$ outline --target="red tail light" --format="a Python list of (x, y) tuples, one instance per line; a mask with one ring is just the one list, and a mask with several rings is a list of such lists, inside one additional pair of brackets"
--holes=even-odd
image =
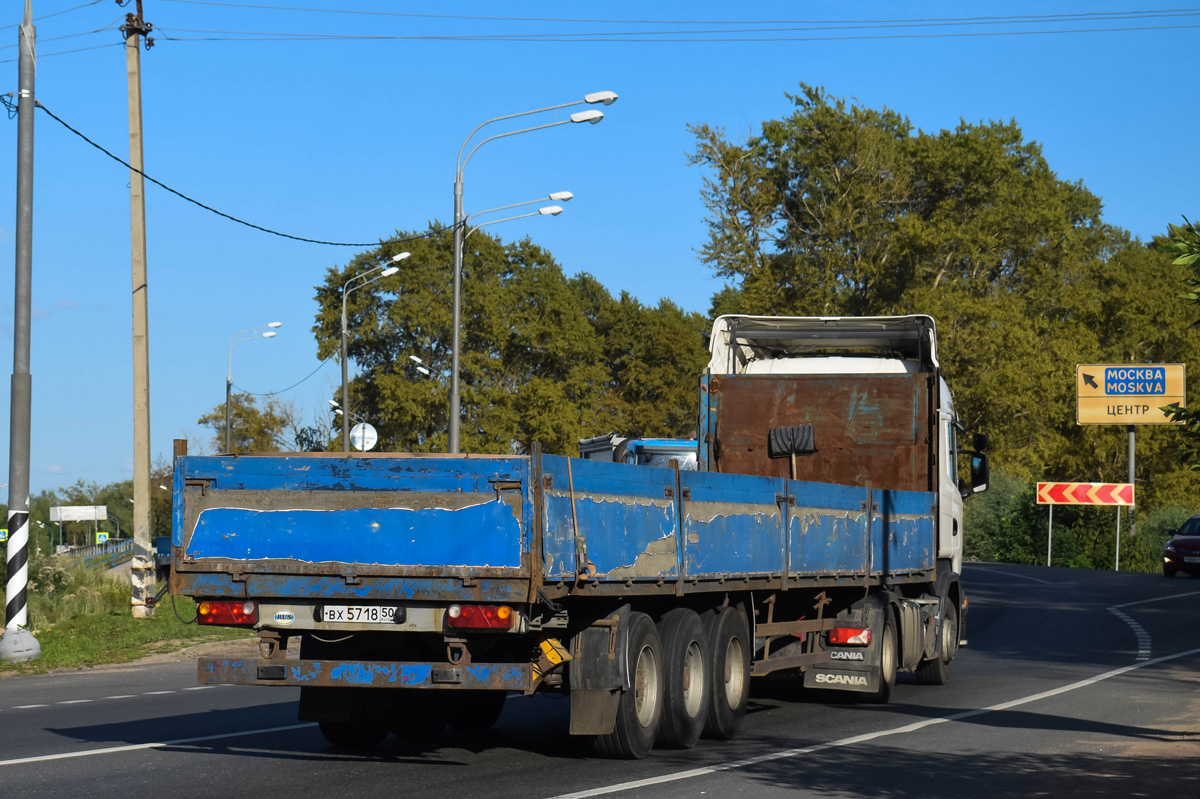
[(254, 601), (232, 600), (210, 600), (200, 602), (197, 606), (199, 624), (220, 625), (254, 625), (257, 621), (257, 605)]
[(848, 646), (866, 646), (870, 644), (871, 638), (871, 632), (869, 628), (833, 628), (828, 633), (827, 640), (829, 645)]
[(492, 605), (467, 605), (453, 604), (448, 609), (446, 615), (446, 626), (454, 628), (467, 629), (511, 629), (515, 621), (515, 615), (510, 607), (505, 605), (496, 606)]

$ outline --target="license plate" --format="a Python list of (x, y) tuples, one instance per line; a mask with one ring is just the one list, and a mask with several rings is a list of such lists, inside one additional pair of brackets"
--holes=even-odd
[(1186, 563), (1200, 563), (1200, 556), (1185, 556), (1182, 560)]
[[(396, 623), (399, 609), (395, 606), (372, 605), (368, 606), (344, 605), (327, 605), (323, 607), (322, 621), (327, 622), (366, 623), (391, 624)], [(403, 621), (403, 611), (399, 611), (400, 620)]]

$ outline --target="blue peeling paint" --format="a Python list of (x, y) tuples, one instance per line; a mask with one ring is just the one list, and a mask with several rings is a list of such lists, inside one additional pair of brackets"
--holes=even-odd
[(519, 567), (521, 551), (521, 529), (510, 505), (496, 500), (458, 509), (363, 508), (338, 510), (251, 510), (236, 508), (210, 508), (201, 512), (186, 548), (191, 558), (227, 558), (243, 560), (288, 559), (309, 562), (332, 562), (399, 565)]

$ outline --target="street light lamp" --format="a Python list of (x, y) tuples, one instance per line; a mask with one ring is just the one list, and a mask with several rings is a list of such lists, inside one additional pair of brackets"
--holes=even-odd
[[(396, 274), (399, 270), (398, 263), (411, 256), (408, 251), (395, 254), (390, 260), (391, 266), (379, 266), (353, 276), (344, 283), (342, 291), (341, 332), (341, 386), (342, 408), (349, 409), (348, 395), (347, 314), (347, 299), (350, 292), (376, 282), (383, 278)], [(340, 414), (342, 418), (342, 429), (343, 451), (349, 453), (349, 414)]]
[(536, 211), (485, 222), (471, 227), (463, 237), (464, 241), (472, 233), (481, 228), (495, 224), (528, 217), (537, 216), (557, 216), (563, 212), (563, 208), (559, 205), (542, 207)]
[(616, 92), (602, 91), (585, 95), (582, 100), (517, 113), (489, 119), (474, 128), (460, 146), (454, 181), (454, 226), (453, 271), (452, 355), (449, 411), (448, 451), (457, 454), (460, 450), (460, 403), (459, 384), (461, 337), (461, 282), (465, 218), (462, 205), (463, 172), (472, 155), (484, 144), (496, 139), (570, 123), (598, 123), (604, 114), (596, 108), (571, 114), (568, 119), (499, 134), (485, 139), (475, 146), (464, 159), (463, 152), (475, 133), (491, 123), (579, 105), (584, 103), (610, 105), (618, 99)]
[[(282, 326), (282, 322), (276, 321), (263, 326), (236, 332), (230, 341), (226, 389), (225, 414), (225, 451), (231, 454), (231, 398), (232, 376), (232, 354), (234, 346), (238, 343), (258, 338), (272, 338), (276, 336), (276, 329)], [(240, 339), (243, 334), (252, 334)]]

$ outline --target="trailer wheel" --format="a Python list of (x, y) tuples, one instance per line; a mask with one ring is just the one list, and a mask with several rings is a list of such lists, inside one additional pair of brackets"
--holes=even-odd
[(492, 728), (498, 720), (504, 708), (507, 695), (507, 691), (463, 691), (457, 693), (453, 698), (450, 714), (450, 724), (456, 731), (468, 733), (482, 733)]
[(662, 641), (664, 666), (663, 671), (664, 699), (663, 716), (658, 730), (657, 745), (669, 748), (689, 748), (695, 745), (704, 729), (708, 713), (711, 684), (707, 666), (710, 656), (703, 625), (698, 614), (688, 608), (677, 608), (665, 614), (658, 623), (658, 631)]
[(958, 611), (955, 602), (948, 597), (942, 599), (942, 611), (943, 615), (937, 652), (933, 658), (921, 661), (916, 670), (917, 683), (929, 685), (943, 685), (949, 681), (953, 661), (957, 652), (959, 640)]
[(375, 748), (387, 738), (388, 732), (387, 725), (380, 721), (356, 720), (358, 721), (323, 721), (317, 722), (321, 732), (329, 744), (337, 748), (359, 750), (366, 750)]
[(621, 693), (618, 702), (616, 721), (612, 732), (595, 737), (595, 747), (600, 754), (610, 757), (626, 759), (642, 759), (652, 750), (663, 713), (663, 661), (661, 640), (654, 624), (646, 614), (635, 612), (628, 615), (627, 629), (631, 687)]
[(390, 729), (395, 736), (406, 741), (422, 742), (436, 738), (445, 730), (449, 713), (449, 697), (444, 695), (445, 691), (422, 689), (401, 689), (394, 691)]
[(885, 619), (880, 638), (879, 662), (880, 666), (880, 680), (876, 693), (863, 695), (872, 702), (883, 703), (888, 702), (895, 686), (898, 667), (898, 644), (892, 612), (890, 608), (884, 608)]
[(703, 733), (707, 737), (729, 741), (735, 736), (744, 718), (749, 696), (750, 662), (751, 649), (748, 623), (742, 611), (729, 607), (719, 607), (704, 614), (703, 620), (707, 645), (710, 686), (707, 718)]

